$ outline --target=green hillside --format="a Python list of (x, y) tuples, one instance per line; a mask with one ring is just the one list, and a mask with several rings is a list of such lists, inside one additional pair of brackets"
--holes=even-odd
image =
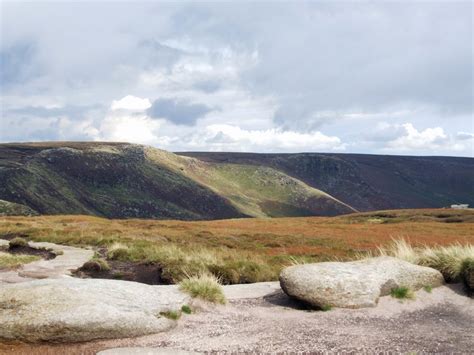
[(151, 218), (192, 220), (250, 217), (333, 215), (352, 212), (350, 207), (321, 191), (310, 187), (304, 183), (272, 168), (247, 165), (233, 165), (206, 163), (194, 158), (184, 157), (146, 146), (122, 143), (100, 143), (57, 142), (49, 143), (0, 144), (0, 199), (21, 204), (43, 214), (85, 214), (117, 218)]

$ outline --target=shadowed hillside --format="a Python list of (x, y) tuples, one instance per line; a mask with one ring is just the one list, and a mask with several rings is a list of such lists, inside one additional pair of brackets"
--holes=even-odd
[(42, 214), (85, 214), (117, 218), (151, 218), (191, 220), (233, 218), (250, 216), (261, 217), (290, 216), (335, 215), (355, 211), (350, 207), (327, 194), (270, 167), (257, 167), (253, 165), (229, 165), (206, 163), (194, 158), (184, 157), (146, 146), (122, 143), (104, 143), (56, 142), (48, 143), (0, 144), (0, 199), (26, 206)]
[(441, 207), (457, 203), (468, 203), (474, 206), (474, 159), (469, 158), (361, 155), (357, 154), (326, 154), (312, 153), (290, 154), (271, 154), (200, 152), (185, 152), (180, 154), (197, 158), (207, 162), (226, 164), (245, 164), (271, 167), (304, 182), (310, 186), (321, 190), (361, 211), (401, 208), (418, 208)]

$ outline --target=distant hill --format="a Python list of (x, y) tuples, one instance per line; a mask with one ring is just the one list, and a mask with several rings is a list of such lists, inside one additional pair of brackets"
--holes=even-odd
[(305, 183), (309, 186), (321, 190), (360, 211), (407, 208), (431, 208), (448, 206), (455, 203), (467, 203), (474, 206), (474, 158), (449, 157), (393, 156), (350, 154), (327, 154), (311, 153), (289, 154), (270, 154), (203, 152), (187, 152), (178, 154), (197, 158), (210, 163), (248, 165), (271, 167)]
[(41, 214), (84, 214), (117, 218), (147, 218), (192, 220), (249, 217), (309, 216), (316, 215), (328, 216), (354, 212), (353, 208), (323, 191), (310, 186), (304, 182), (270, 166), (250, 164), (226, 164), (210, 162), (183, 156), (146, 146), (123, 143), (77, 142), (47, 142), (42, 143), (0, 144), (0, 199), (8, 202), (17, 204)]

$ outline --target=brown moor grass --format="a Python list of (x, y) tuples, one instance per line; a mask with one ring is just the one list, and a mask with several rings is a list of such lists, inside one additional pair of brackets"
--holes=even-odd
[(252, 282), (276, 279), (282, 267), (294, 261), (317, 261), (337, 259), (347, 260), (361, 253), (373, 251), (388, 244), (394, 239), (404, 239), (415, 245), (449, 245), (454, 243), (474, 244), (474, 210), (456, 211), (444, 209), (430, 210), (404, 210), (375, 212), (328, 218), (322, 217), (259, 219), (239, 219), (197, 222), (131, 219), (127, 220), (112, 220), (86, 216), (0, 217), (0, 238), (22, 236), (35, 240), (77, 245), (87, 245), (109, 247), (118, 242), (129, 248), (121, 257), (135, 262), (148, 261), (160, 264), (170, 282), (177, 282), (187, 275), (210, 272), (221, 278), (225, 283)]

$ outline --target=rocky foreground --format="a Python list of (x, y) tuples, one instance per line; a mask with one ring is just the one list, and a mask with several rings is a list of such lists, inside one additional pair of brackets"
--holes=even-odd
[[(193, 301), (175, 286), (151, 286), (133, 282), (95, 279), (78, 279), (68, 276), (73, 266), (58, 258), (29, 264), (4, 278), (0, 290), (0, 353), (25, 354), (92, 354), (109, 349), (105, 354), (219, 353), (234, 352), (242, 353), (309, 352), (393, 352), (470, 353), (474, 342), (474, 300), (468, 297), (460, 284), (436, 287), (444, 281), (437, 270), (417, 266), (392, 258), (384, 257), (349, 263), (323, 263), (290, 267), (281, 274), (281, 283), (286, 294), (277, 282), (224, 286), (224, 292), (229, 302), (225, 307)], [(412, 299), (398, 300), (387, 295), (387, 290), (404, 284), (417, 291)], [(192, 315), (183, 315), (179, 321), (169, 319), (165, 314), (189, 304), (193, 309)], [(329, 305), (348, 308), (325, 307), (326, 312), (308, 308), (308, 303), (321, 307)], [(84, 256), (80, 251), (64, 247), (66, 252), (75, 254), (78, 262)], [(47, 279), (30, 281), (33, 277)], [(48, 245), (60, 250), (62, 246)], [(20, 276), (28, 269), (27, 277)]]
[[(430, 293), (423, 290), (417, 292), (414, 300), (399, 301), (389, 296), (381, 297), (377, 307), (356, 309), (335, 309), (325, 312), (302, 309), (299, 304), (293, 302), (279, 289), (278, 282), (251, 285), (224, 287), (230, 303), (224, 306), (211, 306), (181, 318), (176, 327), (166, 332), (141, 337), (68, 344), (0, 345), (0, 353), (15, 354), (94, 354), (102, 350), (126, 347), (138, 348), (136, 353), (127, 348), (127, 354), (175, 354), (179, 351), (190, 353), (230, 353), (321, 352), (342, 352), (447, 353), (471, 353), (474, 340), (474, 301), (464, 295), (461, 285), (437, 287)], [(117, 354), (112, 350), (107, 354)], [(254, 287), (255, 293), (249, 292)]]

